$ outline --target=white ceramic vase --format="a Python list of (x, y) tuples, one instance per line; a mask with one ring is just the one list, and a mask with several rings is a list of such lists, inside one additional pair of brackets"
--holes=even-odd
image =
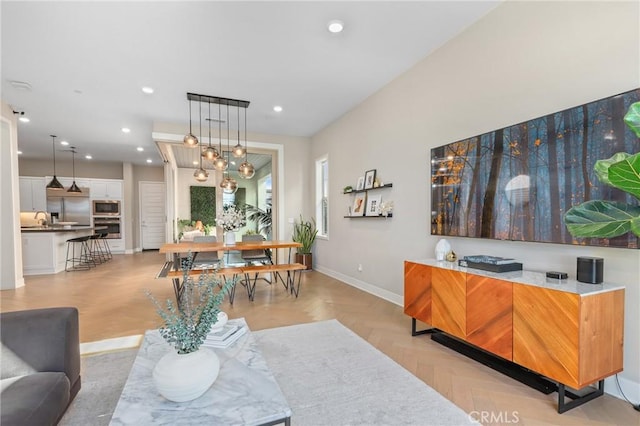
[(436, 245), (435, 250), (436, 260), (439, 261), (445, 260), (446, 255), (451, 251), (451, 247), (449, 243), (446, 239), (440, 239)]
[(202, 347), (197, 351), (186, 354), (178, 354), (174, 349), (164, 355), (156, 365), (152, 374), (154, 383), (159, 393), (165, 398), (171, 401), (178, 402), (190, 401), (199, 397), (206, 392), (215, 381), (219, 373), (220, 363), (216, 354), (208, 348)]
[(225, 233), (225, 244), (228, 245), (233, 245), (236, 243), (236, 239), (235, 232), (231, 231), (229, 231)]

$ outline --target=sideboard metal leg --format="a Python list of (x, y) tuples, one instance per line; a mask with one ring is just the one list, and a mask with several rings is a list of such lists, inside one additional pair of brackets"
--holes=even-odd
[[(592, 391), (581, 396), (566, 390), (565, 385), (561, 383), (558, 384), (558, 413), (561, 414), (596, 398), (603, 395), (604, 391), (604, 380), (600, 380), (598, 383), (598, 387)], [(571, 401), (565, 403), (565, 395), (572, 399)]]
[(416, 324), (416, 319), (412, 317), (412, 336), (414, 336), (426, 334), (430, 334), (439, 332), (439, 330), (435, 328), (431, 328), (423, 330), (416, 330), (417, 322)]

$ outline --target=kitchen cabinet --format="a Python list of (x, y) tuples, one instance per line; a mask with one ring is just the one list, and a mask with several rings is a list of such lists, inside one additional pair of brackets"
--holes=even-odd
[(92, 199), (104, 200), (121, 199), (123, 198), (123, 186), (122, 181), (118, 180), (101, 180), (93, 179), (90, 183), (90, 188), (91, 190), (90, 195)]
[(39, 211), (46, 211), (46, 187), (47, 181), (42, 177), (21, 177), (19, 179), (20, 203), (20, 210), (25, 212), (32, 211), (36, 212)]
[(121, 239), (108, 239), (106, 240), (112, 253), (125, 253), (125, 242), (123, 238), (119, 238)]

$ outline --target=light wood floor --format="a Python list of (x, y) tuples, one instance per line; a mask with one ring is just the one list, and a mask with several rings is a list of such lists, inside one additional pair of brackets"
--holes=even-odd
[[(561, 415), (556, 413), (556, 394), (544, 395), (432, 341), (426, 335), (414, 337), (410, 334), (411, 320), (403, 312), (402, 308), (314, 271), (304, 273), (299, 298), (288, 295), (280, 284), (271, 286), (259, 281), (254, 302), (249, 302), (242, 287), (238, 287), (234, 306), (224, 305), (230, 318), (245, 317), (251, 329), (255, 330), (331, 319), (335, 318), (463, 409), (478, 418), (485, 416), (484, 424), (529, 425), (640, 425), (640, 414), (625, 402), (607, 395)], [(159, 325), (159, 319), (145, 293), (148, 288), (158, 300), (174, 297), (170, 279), (154, 279), (165, 257), (153, 251), (130, 255), (115, 255), (113, 260), (90, 271), (64, 272), (53, 275), (26, 277), (26, 287), (0, 292), (1, 311), (58, 306), (76, 306), (80, 313), (80, 336), (82, 342), (139, 334)], [(438, 424), (437, 412), (432, 419), (425, 419), (425, 424)]]

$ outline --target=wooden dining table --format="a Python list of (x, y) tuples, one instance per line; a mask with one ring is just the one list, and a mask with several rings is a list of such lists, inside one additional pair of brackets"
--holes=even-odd
[(282, 240), (273, 240), (271, 241), (253, 241), (239, 242), (228, 245), (222, 242), (191, 242), (193, 241), (174, 243), (166, 243), (162, 245), (159, 251), (161, 253), (183, 253), (190, 252), (235, 251), (270, 249), (289, 249), (301, 247), (303, 245), (298, 242)]
[[(165, 243), (159, 248), (160, 253), (172, 254), (173, 260), (166, 262), (157, 277), (172, 277), (177, 300), (179, 300), (184, 288), (179, 277), (184, 275), (185, 271), (181, 270), (182, 263), (180, 259), (187, 253), (210, 252), (218, 251), (227, 252), (233, 251), (290, 249), (287, 263), (237, 266), (229, 266), (215, 269), (216, 273), (224, 277), (232, 276), (234, 281), (239, 274), (244, 276), (243, 284), (247, 289), (249, 299), (253, 300), (256, 282), (260, 273), (275, 273), (276, 280), (280, 280), (285, 288), (297, 297), (299, 293), (301, 272), (307, 268), (303, 265), (298, 263), (291, 263), (291, 250), (303, 246), (298, 242), (283, 240), (272, 240), (268, 241), (254, 241), (238, 242), (234, 244), (226, 244), (222, 242), (193, 242)], [(233, 303), (235, 292), (235, 285), (230, 294), (230, 302)], [(198, 274), (202, 272), (198, 270), (186, 271), (189, 274)], [(297, 277), (297, 287), (295, 286)]]

